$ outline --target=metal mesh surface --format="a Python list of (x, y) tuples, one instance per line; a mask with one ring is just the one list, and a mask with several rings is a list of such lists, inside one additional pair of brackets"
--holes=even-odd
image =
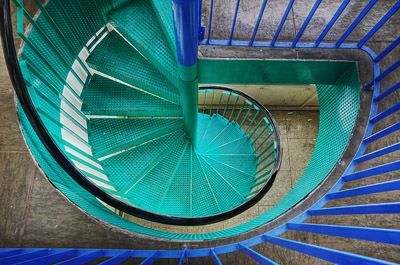
[(114, 81), (101, 76), (95, 75), (89, 83), (84, 88), (81, 97), (84, 104), (82, 108), (82, 112), (88, 115), (123, 116), (140, 117), (182, 117), (182, 110), (180, 106), (152, 95)]
[(150, 1), (144, 0), (139, 0), (135, 1), (132, 1), (122, 6), (116, 10), (110, 13), (111, 23), (137, 50), (141, 53), (163, 74), (174, 84), (177, 85), (178, 77), (177, 66), (177, 62), (162, 29), (159, 25), (159, 21), (157, 18)]
[(175, 131), (183, 127), (183, 123), (182, 119), (162, 119), (142, 118), (138, 119), (134, 118), (123, 119), (99, 118), (97, 119), (91, 119), (89, 123), (89, 141), (93, 148), (94, 156), (99, 157), (114, 153), (135, 146), (139, 144), (161, 136), (169, 132)]
[(177, 103), (180, 101), (178, 89), (168, 81), (165, 78), (156, 68), (122, 38), (114, 30), (98, 45), (88, 58), (88, 63), (92, 68), (116, 78), (154, 94)]

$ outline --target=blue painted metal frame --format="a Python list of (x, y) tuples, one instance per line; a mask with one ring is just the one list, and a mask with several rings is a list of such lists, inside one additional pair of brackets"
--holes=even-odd
[[(373, 87), (371, 108), (368, 123), (366, 127), (363, 139), (353, 159), (338, 182), (318, 201), (306, 211), (288, 222), (266, 233), (241, 242), (212, 248), (199, 249), (165, 250), (89, 250), (67, 249), (0, 249), (0, 263), (43, 261), (54, 262), (71, 257), (69, 263), (93, 260), (103, 256), (112, 258), (101, 264), (117, 264), (131, 257), (146, 258), (142, 264), (150, 264), (159, 259), (172, 258), (179, 259), (179, 264), (183, 264), (189, 258), (211, 256), (216, 264), (221, 264), (218, 255), (237, 251), (241, 251), (261, 264), (277, 264), (250, 248), (260, 243), (267, 242), (289, 249), (335, 263), (358, 264), (364, 263), (373, 264), (395, 264), (390, 262), (286, 239), (277, 237), (288, 230), (293, 230), (393, 244), (400, 244), (400, 230), (346, 226), (335, 226), (301, 223), (311, 216), (320, 215), (375, 214), (400, 213), (400, 202), (348, 206), (329, 208), (321, 208), (331, 200), (384, 192), (400, 189), (400, 180), (396, 180), (340, 191), (346, 182), (400, 169), (400, 161), (379, 165), (362, 171), (354, 172), (358, 164), (400, 150), (400, 143), (396, 143), (365, 155), (367, 145), (400, 129), (400, 122), (372, 134), (376, 123), (400, 110), (400, 102), (378, 113), (378, 107), (379, 101), (390, 95), (400, 88), (400, 81), (381, 93), (379, 82), (389, 75), (400, 66), (400, 59), (381, 73), (379, 62), (400, 44), (400, 36), (378, 55), (364, 44), (400, 9), (400, 2), (396, 3), (384, 17), (357, 43), (343, 43), (376, 4), (378, 0), (371, 0), (356, 18), (346, 31), (336, 43), (323, 43), (322, 41), (348, 5), (351, 0), (345, 0), (341, 5), (318, 38), (316, 42), (303, 43), (299, 41), (321, 2), (317, 0), (293, 42), (276, 42), (295, 0), (290, 1), (271, 43), (254, 40), (268, 0), (263, 1), (257, 21), (251, 39), (247, 41), (238, 41), (233, 39), (240, 1), (236, 0), (236, 8), (229, 40), (211, 40), (213, 7), (215, 1), (211, 0), (210, 14), (207, 39), (199, 41), (199, 45), (242, 46), (288, 48), (294, 47), (298, 48), (351, 49), (360, 49), (367, 53), (372, 58), (373, 74), (373, 80), (364, 86), (367, 88)], [(187, 66), (194, 60), (193, 54), (182, 54), (181, 58), (183, 63), (188, 57)], [(182, 42), (178, 49), (183, 53), (192, 50), (183, 48), (186, 44)], [(180, 41), (186, 41), (185, 37)]]

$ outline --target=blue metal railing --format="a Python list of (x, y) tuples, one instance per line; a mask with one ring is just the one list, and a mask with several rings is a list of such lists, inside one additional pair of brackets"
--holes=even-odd
[[(19, 262), (53, 263), (66, 259), (72, 264), (79, 264), (103, 257), (111, 258), (101, 264), (117, 264), (129, 258), (145, 258), (142, 264), (150, 264), (159, 259), (179, 259), (179, 264), (186, 264), (187, 259), (208, 256), (213, 258), (215, 264), (222, 264), (218, 255), (239, 251), (244, 253), (261, 264), (277, 264), (273, 261), (250, 248), (261, 243), (268, 242), (298, 252), (331, 262), (341, 264), (395, 264), (387, 261), (283, 238), (278, 236), (289, 230), (320, 234), (398, 245), (400, 244), (400, 230), (379, 228), (302, 223), (310, 217), (315, 216), (351, 215), (360, 214), (370, 215), (375, 214), (400, 214), (400, 202), (392, 202), (372, 204), (351, 205), (323, 208), (328, 202), (338, 199), (400, 190), (400, 180), (393, 180), (342, 190), (343, 186), (350, 181), (370, 177), (400, 169), (400, 161), (385, 163), (380, 164), (364, 170), (356, 171), (357, 165), (371, 160), (376, 159), (400, 150), (400, 143), (393, 144), (368, 153), (366, 151), (368, 146), (380, 139), (390, 139), (393, 133), (400, 129), (400, 123), (396, 112), (400, 109), (399, 101), (388, 107), (382, 104), (378, 111), (378, 107), (382, 100), (392, 96), (400, 87), (400, 80), (389, 86), (381, 89), (381, 81), (390, 78), (395, 79), (393, 74), (400, 65), (400, 60), (395, 61), (385, 70), (381, 71), (380, 63), (388, 54), (396, 49), (400, 43), (400, 37), (395, 36), (395, 40), (382, 50), (378, 55), (365, 44), (400, 9), (400, 1), (395, 2), (391, 9), (364, 36), (361, 40), (349, 43), (345, 42), (348, 37), (366, 16), (369, 12), (373, 12), (378, 0), (371, 0), (355, 18), (343, 35), (334, 42), (323, 42), (325, 37), (341, 16), (351, 0), (344, 0), (319, 36), (312, 42), (300, 42), (300, 38), (307, 28), (322, 1), (317, 0), (314, 4), (305, 21), (293, 41), (287, 42), (277, 42), (278, 38), (284, 25), (295, 0), (290, 1), (275, 33), (271, 41), (257, 41), (256, 36), (267, 4), (266, 0), (262, 1), (258, 18), (250, 40), (234, 40), (234, 33), (240, 1), (233, 2), (235, 11), (229, 36), (226, 40), (212, 40), (212, 33), (214, 0), (210, 0), (210, 13), (207, 38), (199, 42), (200, 45), (240, 46), (290, 48), (294, 47), (301, 48), (358, 49), (365, 51), (372, 58), (373, 74), (372, 81), (366, 84), (365, 89), (373, 87), (372, 100), (368, 123), (361, 143), (353, 159), (337, 183), (319, 200), (306, 211), (288, 222), (274, 229), (263, 234), (241, 242), (212, 248), (196, 249), (187, 249), (170, 251), (164, 250), (100, 250), (54, 249), (0, 249), (0, 264), (9, 264)], [(374, 125), (389, 116), (397, 122), (385, 128), (374, 132)]]

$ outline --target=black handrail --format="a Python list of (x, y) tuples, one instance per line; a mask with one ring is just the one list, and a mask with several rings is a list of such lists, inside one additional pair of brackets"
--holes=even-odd
[[(87, 179), (72, 163), (65, 155), (55, 142), (46, 128), (35, 107), (29, 94), (21, 72), (14, 42), (10, 6), (10, 1), (6, 0), (0, 0), (1, 7), (0, 12), (0, 27), (3, 51), (9, 73), (12, 83), (20, 104), (32, 127), (42, 143), (50, 154), (63, 169), (70, 176), (80, 185), (93, 195), (105, 203), (121, 211), (140, 218), (155, 222), (174, 225), (204, 225), (228, 219), (244, 211), (252, 206), (260, 200), (271, 187), (281, 163), (281, 157), (282, 151), (279, 143), (277, 155), (278, 159), (275, 163), (276, 167), (268, 182), (265, 185), (255, 196), (243, 204), (233, 209), (216, 215), (201, 217), (181, 217), (159, 214), (141, 209), (113, 197)], [(276, 133), (277, 139), (280, 139), (279, 131), (270, 113), (256, 100), (245, 93), (228, 88), (223, 88), (227, 90), (246, 97), (261, 109), (265, 115), (271, 118), (271, 123)]]

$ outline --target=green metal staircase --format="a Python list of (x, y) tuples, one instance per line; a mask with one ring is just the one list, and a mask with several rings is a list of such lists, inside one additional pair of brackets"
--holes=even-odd
[[(19, 29), (18, 33), (26, 43), (20, 59), (21, 70), (34, 104), (46, 128), (60, 149), (90, 184), (125, 206), (131, 209), (130, 214), (156, 221), (158, 215), (175, 224), (196, 224), (209, 223), (228, 218), (251, 206), (267, 192), (280, 166), (280, 150), (279, 135), (273, 119), (265, 108), (248, 96), (224, 89), (204, 89), (199, 91), (198, 97), (212, 98), (212, 103), (198, 111), (197, 105), (193, 107), (197, 121), (189, 121), (182, 106), (194, 103), (183, 95), (188, 84), (181, 80), (176, 56), (175, 37), (171, 3), (163, 0), (140, 1), (84, 2), (77, 1), (75, 6), (62, 1), (51, 1), (44, 6), (40, 2), (35, 1), (43, 13), (35, 20), (23, 9), (23, 2), (16, 1), (20, 24), (23, 15), (34, 26), (27, 36)], [(74, 202), (85, 200), (76, 183), (66, 180), (64, 176), (49, 174), (52, 182)], [(153, 218), (136, 213), (135, 208), (153, 214)], [(88, 16), (78, 16), (90, 9)], [(187, 134), (195, 129), (196, 134)], [(49, 162), (38, 161), (42, 165)]]

